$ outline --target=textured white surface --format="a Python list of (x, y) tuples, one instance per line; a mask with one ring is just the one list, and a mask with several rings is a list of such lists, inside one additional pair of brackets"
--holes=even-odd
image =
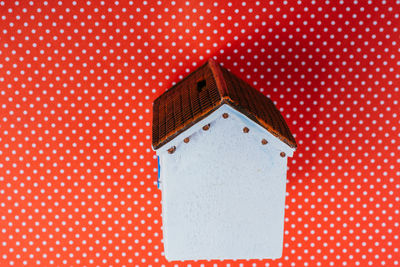
[[(175, 143), (170, 143), (158, 151), (160, 157), (163, 218), (163, 228), (165, 255), (168, 260), (211, 259), (236, 259), (279, 258), (282, 252), (286, 171), (287, 158), (280, 157), (281, 144), (291, 149), (271, 135), (253, 122), (228, 106), (224, 105), (208, 117), (175, 139)], [(164, 151), (173, 144), (177, 146), (175, 153), (169, 154)], [(211, 127), (207, 132), (200, 128), (211, 121)], [(178, 142), (189, 135), (190, 143)], [(224, 111), (230, 115), (228, 119), (221, 118)], [(269, 144), (261, 145), (262, 138), (266, 138)], [(243, 127), (249, 127), (249, 133), (243, 133)]]

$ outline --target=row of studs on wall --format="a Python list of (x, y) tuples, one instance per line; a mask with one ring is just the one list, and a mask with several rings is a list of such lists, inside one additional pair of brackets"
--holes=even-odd
[[(171, 154), (175, 152), (176, 148), (176, 146), (173, 146), (167, 150), (169, 154)], [(208, 124), (204, 126), (201, 128), (205, 131), (209, 130), (210, 126), (210, 124)], [(267, 145), (268, 143), (268, 142), (264, 137), (261, 141), (262, 146), (263, 145)], [(244, 127), (243, 129), (243, 133), (249, 133), (250, 129), (248, 127)], [(229, 114), (227, 113), (223, 113), (222, 116), (225, 120), (226, 119), (229, 117)], [(191, 138), (187, 137), (183, 140), (184, 142), (185, 143), (189, 143), (190, 139)], [(283, 157), (285, 157), (286, 156), (285, 152), (280, 152), (280, 156)]]

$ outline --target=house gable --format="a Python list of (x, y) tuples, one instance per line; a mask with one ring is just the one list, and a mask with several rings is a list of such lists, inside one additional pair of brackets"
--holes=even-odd
[(277, 154), (284, 152), (285, 156), (292, 157), (295, 150), (296, 149), (288, 146), (277, 137), (255, 122), (233, 107), (225, 103), (206, 117), (199, 121), (194, 125), (186, 130), (181, 134), (156, 151), (159, 156), (168, 154), (179, 153), (179, 147), (185, 144), (185, 139), (190, 141), (195, 134), (203, 130), (203, 127), (209, 125), (211, 128), (213, 124), (217, 123), (220, 118), (227, 114), (229, 119), (235, 118), (235, 120), (242, 123), (243, 127), (249, 128), (249, 135), (257, 142), (262, 143), (266, 141), (265, 147), (273, 147)]

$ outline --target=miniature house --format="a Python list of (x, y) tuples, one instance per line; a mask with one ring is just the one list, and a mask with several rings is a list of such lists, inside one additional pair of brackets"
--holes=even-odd
[(296, 142), (282, 116), (271, 100), (255, 89), (212, 60), (210, 60), (156, 99), (153, 106), (153, 122), (152, 145), (157, 154), (159, 162), (159, 187), (162, 191), (162, 216), (164, 249), (167, 260), (227, 259), (269, 259), (278, 258), (282, 256), (286, 181), (287, 158), (292, 156), (296, 146)]

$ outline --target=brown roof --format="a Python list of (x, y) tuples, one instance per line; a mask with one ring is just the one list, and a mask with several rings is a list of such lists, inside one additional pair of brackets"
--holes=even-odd
[(266, 129), (288, 145), (293, 148), (297, 147), (296, 142), (290, 131), (283, 117), (271, 100), (242, 80), (221, 66), (211, 59), (161, 95), (154, 101), (153, 108), (153, 119), (152, 142), (153, 148), (157, 149), (168, 142), (224, 104), (228, 104), (242, 113)]

